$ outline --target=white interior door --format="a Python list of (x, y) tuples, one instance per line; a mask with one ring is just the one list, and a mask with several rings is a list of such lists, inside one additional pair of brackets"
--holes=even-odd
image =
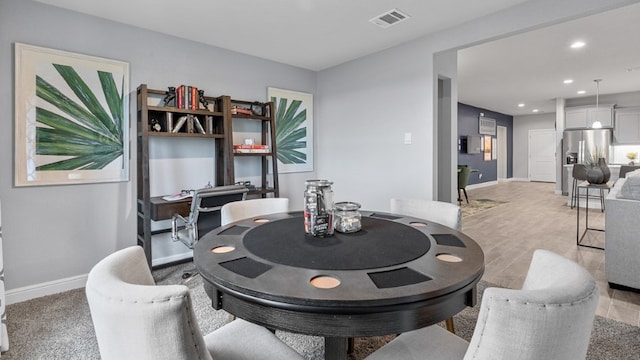
[(528, 165), (529, 181), (556, 182), (555, 153), (555, 129), (538, 129), (534, 130), (529, 130), (528, 159)]
[(503, 180), (507, 178), (507, 128), (504, 126), (497, 126), (497, 180)]

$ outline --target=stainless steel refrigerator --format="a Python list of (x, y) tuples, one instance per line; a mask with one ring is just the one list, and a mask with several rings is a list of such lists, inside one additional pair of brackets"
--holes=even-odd
[[(610, 147), (612, 139), (612, 129), (577, 129), (573, 130), (564, 130), (562, 143), (564, 160), (562, 164), (584, 163), (589, 156), (594, 152), (596, 148), (602, 153), (604, 158), (609, 162)], [(562, 191), (563, 195), (568, 195), (568, 190), (569, 186), (567, 173), (563, 166), (562, 179)]]

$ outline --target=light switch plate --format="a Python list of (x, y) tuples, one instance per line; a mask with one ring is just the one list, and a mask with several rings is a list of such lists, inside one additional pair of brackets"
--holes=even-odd
[(412, 144), (412, 133), (408, 132), (404, 134), (404, 144)]

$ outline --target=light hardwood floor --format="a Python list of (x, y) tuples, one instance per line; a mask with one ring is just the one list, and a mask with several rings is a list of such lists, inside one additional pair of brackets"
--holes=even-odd
[[(475, 239), (483, 248), (485, 255), (485, 273), (482, 279), (500, 286), (517, 289), (521, 287), (529, 265), (533, 251), (540, 248), (550, 250), (573, 260), (584, 266), (597, 280), (600, 291), (600, 301), (597, 311), (598, 315), (640, 327), (640, 293), (610, 289), (605, 278), (603, 250), (580, 247), (576, 245), (576, 210), (567, 206), (567, 197), (554, 194), (555, 183), (519, 182), (513, 181), (485, 187), (467, 190), (470, 199), (488, 199), (508, 201), (509, 202), (477, 214), (463, 217), (463, 232)], [(604, 228), (604, 217), (600, 209), (591, 209), (589, 213), (589, 228)], [(604, 233), (589, 231), (583, 242), (604, 246)], [(580, 210), (580, 226), (584, 227), (584, 209)]]

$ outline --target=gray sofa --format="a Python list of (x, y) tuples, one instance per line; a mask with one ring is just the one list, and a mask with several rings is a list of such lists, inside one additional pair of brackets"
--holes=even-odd
[[(629, 181), (630, 177), (618, 179), (605, 200), (605, 263), (606, 279), (612, 287), (620, 286), (640, 289), (640, 198), (636, 195), (640, 193), (640, 177)], [(628, 181), (627, 187), (624, 184)]]

